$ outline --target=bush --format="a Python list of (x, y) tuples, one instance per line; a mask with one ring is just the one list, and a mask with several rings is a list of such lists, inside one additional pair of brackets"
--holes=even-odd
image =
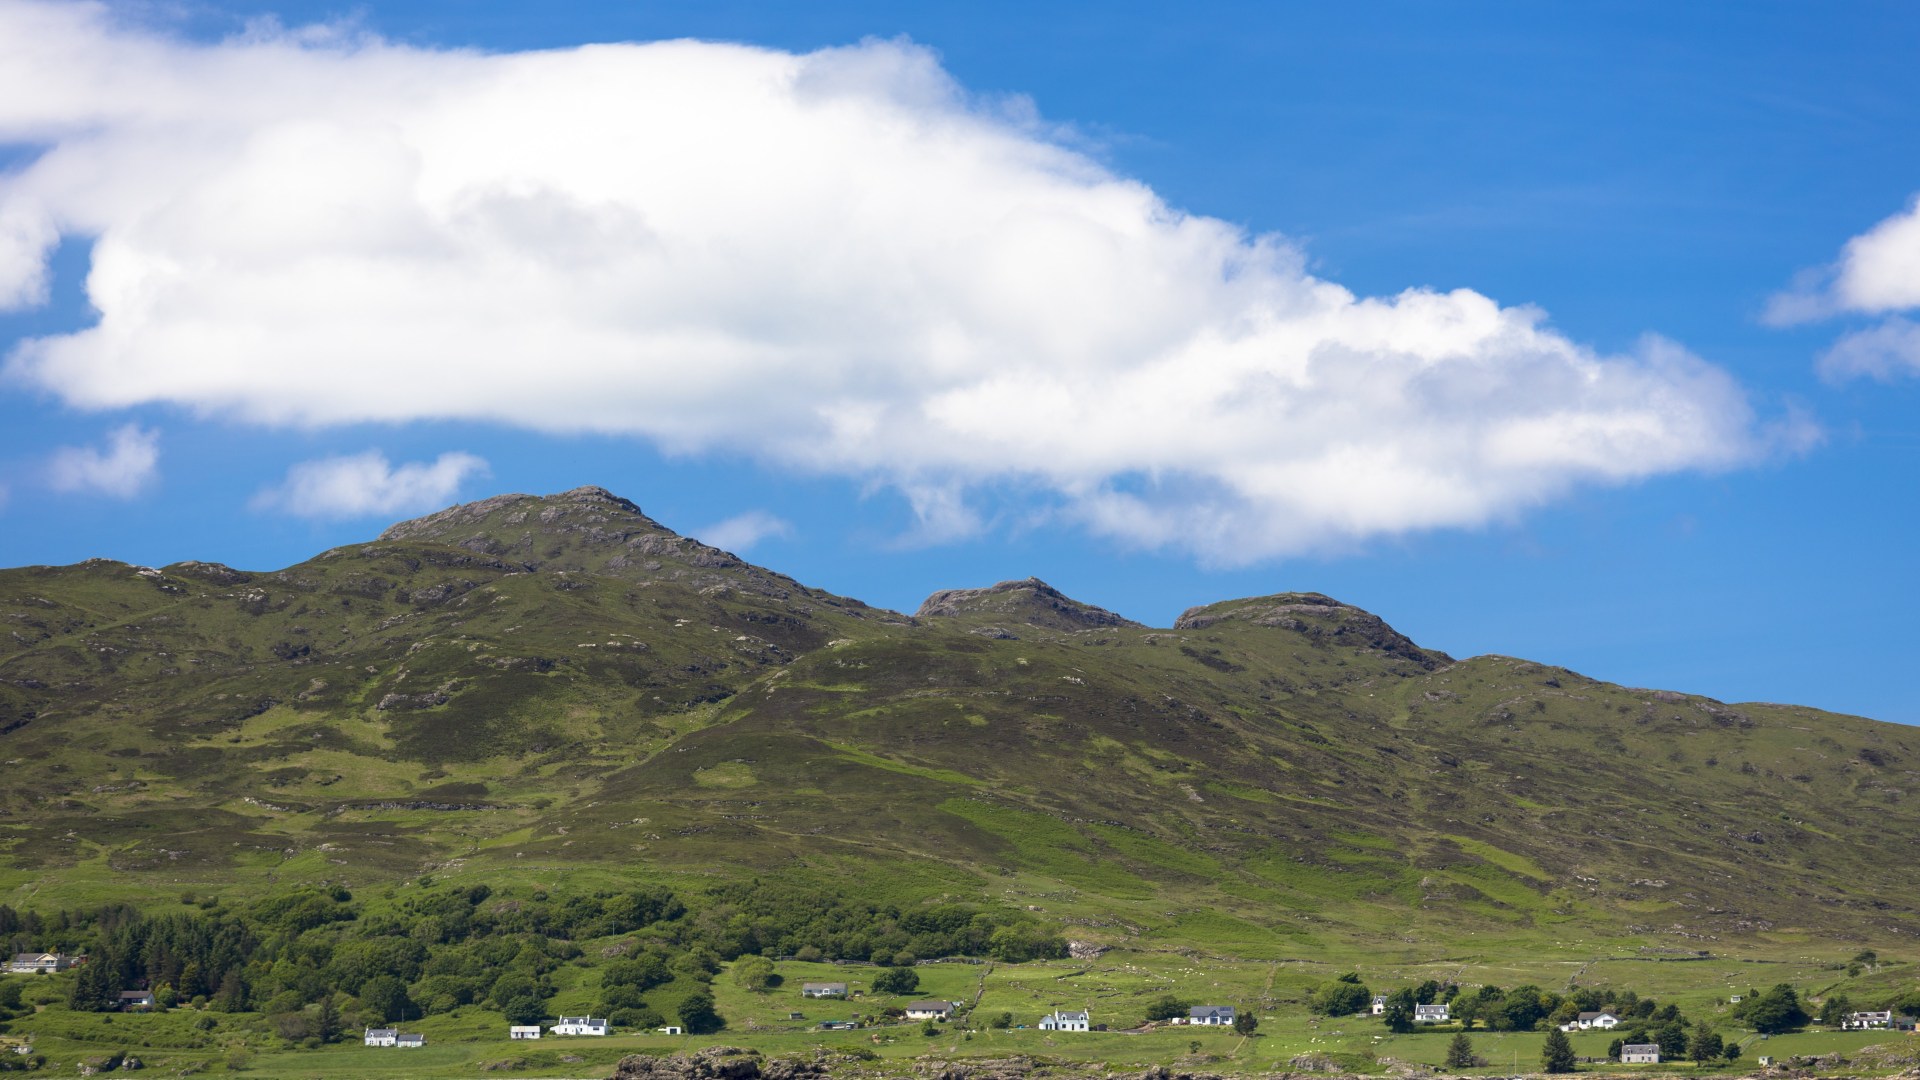
[(1191, 1006), (1189, 1002), (1170, 995), (1165, 995), (1148, 1004), (1145, 1016), (1148, 1021), (1164, 1021), (1186, 1016)]
[(871, 983), (872, 989), (878, 992), (902, 995), (912, 993), (919, 988), (920, 980), (917, 972), (909, 967), (889, 968), (875, 976)]
[(1365, 985), (1343, 977), (1319, 988), (1309, 997), (1309, 1006), (1312, 1011), (1329, 1016), (1344, 1016), (1358, 1013), (1369, 1007), (1372, 995)]

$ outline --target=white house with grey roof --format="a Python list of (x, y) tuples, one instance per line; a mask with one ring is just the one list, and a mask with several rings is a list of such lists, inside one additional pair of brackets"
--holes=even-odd
[(1622, 1047), (1620, 1059), (1622, 1063), (1639, 1064), (1657, 1064), (1661, 1061), (1659, 1044), (1627, 1044)]
[(1429, 1004), (1427, 1005), (1416, 1005), (1413, 1018), (1415, 1023), (1436, 1024), (1450, 1022), (1449, 1006), (1445, 1004)]
[(1042, 1018), (1039, 1024), (1040, 1030), (1061, 1031), (1074, 1031), (1085, 1032), (1091, 1030), (1089, 1011), (1084, 1010), (1078, 1011), (1058, 1010)]
[(1231, 1026), (1235, 1018), (1235, 1008), (1231, 1006), (1222, 1006), (1208, 1005), (1190, 1007), (1187, 1023), (1195, 1025), (1212, 1026)]

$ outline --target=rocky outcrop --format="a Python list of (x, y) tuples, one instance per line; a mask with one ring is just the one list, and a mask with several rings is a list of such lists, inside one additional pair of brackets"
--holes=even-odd
[(1411, 662), (1428, 671), (1453, 663), (1446, 653), (1425, 649), (1395, 630), (1376, 615), (1317, 593), (1283, 593), (1269, 596), (1234, 600), (1188, 609), (1175, 621), (1175, 630), (1200, 630), (1231, 620), (1296, 632), (1316, 641), (1386, 655)]
[(641, 1054), (628, 1056), (619, 1062), (613, 1080), (814, 1080), (834, 1076), (833, 1059), (824, 1056), (765, 1059), (758, 1051), (739, 1047), (718, 1046), (703, 1049), (692, 1055), (678, 1054), (668, 1057)]
[[(952, 617), (984, 614), (999, 620), (1055, 630), (1072, 631), (1106, 628), (1138, 628), (1142, 625), (1105, 609), (1073, 600), (1038, 578), (1031, 577), (1020, 581), (1004, 581), (983, 589), (954, 589), (934, 593), (917, 609), (916, 618)], [(986, 628), (1006, 635), (1004, 628)]]

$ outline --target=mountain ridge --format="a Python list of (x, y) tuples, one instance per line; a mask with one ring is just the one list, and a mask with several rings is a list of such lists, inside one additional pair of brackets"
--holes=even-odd
[(1439, 941), (1471, 933), (1734, 940), (1909, 932), (1920, 742), (1911, 729), (1794, 706), (1728, 705), (1692, 694), (1625, 688), (1510, 656), (1457, 659), (1411, 642), (1378, 616), (1316, 593), (1283, 593), (1200, 604), (1167, 628), (1144, 627), (1030, 579), (935, 594), (912, 618), (821, 591), (678, 534), (599, 487), (547, 496), (494, 496), (421, 517), (275, 572), (188, 561), (157, 569), (107, 562), (0, 570), (0, 761), (32, 781), (0, 789), (0, 896), (194, 887), (260, 892), (284, 874), (361, 886), (421, 876), (579, 880), (872, 875), (930, 895), (1017, 895), (1101, 937), (1192, 941), (1199, 928), (1237, 950), (1400, 934)]

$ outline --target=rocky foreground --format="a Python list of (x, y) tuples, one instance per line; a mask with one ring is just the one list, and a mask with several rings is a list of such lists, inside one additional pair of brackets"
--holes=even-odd
[[(951, 1060), (927, 1059), (883, 1061), (842, 1054), (768, 1058), (752, 1048), (710, 1047), (692, 1054), (628, 1056), (620, 1062), (612, 1080), (825, 1080), (841, 1078), (916, 1080), (1301, 1080), (1366, 1080), (1359, 1076), (1315, 1067), (1318, 1062), (1296, 1062), (1301, 1068), (1254, 1074), (1225, 1074), (1158, 1065), (1137, 1072), (1107, 1070), (1088, 1063), (1053, 1062), (1021, 1056)], [(1894, 1054), (1862, 1054), (1854, 1061), (1836, 1054), (1778, 1065), (1722, 1080), (1798, 1080), (1802, 1078), (1870, 1075), (1893, 1080), (1920, 1080), (1920, 1068), (1913, 1052)], [(1387, 1069), (1390, 1076), (1448, 1080), (1463, 1080), (1422, 1065), (1396, 1064)], [(1648, 1080), (1665, 1075), (1691, 1075), (1686, 1066), (1669, 1074), (1634, 1068), (1631, 1075)]]

